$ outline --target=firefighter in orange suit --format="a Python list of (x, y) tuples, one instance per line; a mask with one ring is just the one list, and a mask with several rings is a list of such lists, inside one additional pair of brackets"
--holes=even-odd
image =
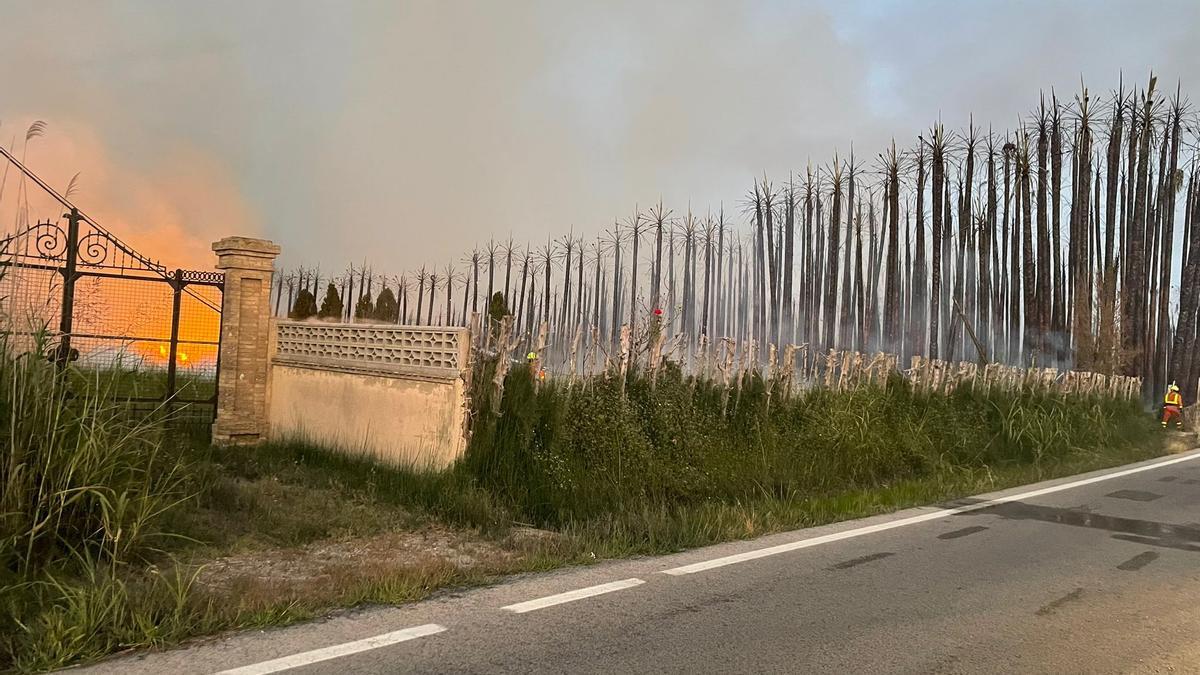
[(1182, 429), (1183, 425), (1182, 411), (1183, 407), (1183, 400), (1178, 386), (1173, 382), (1169, 387), (1164, 399), (1162, 425), (1165, 429), (1171, 420), (1174, 420), (1177, 429)]

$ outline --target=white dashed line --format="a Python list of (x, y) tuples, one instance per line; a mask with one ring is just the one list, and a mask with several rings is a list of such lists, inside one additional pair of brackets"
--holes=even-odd
[(222, 671), (215, 675), (264, 675), (371, 650), (442, 632), (446, 630), (443, 626), (435, 624), (426, 624), (410, 628), (387, 633), (364, 639), (301, 653), (229, 670)]
[(516, 613), (523, 613), (616, 591), (636, 586), (645, 583), (642, 579), (632, 578), (624, 580), (588, 587), (506, 606), (501, 609)]
[(788, 552), (939, 519), (958, 514), (987, 508), (996, 505), (1040, 496), (1130, 475), (1200, 458), (1200, 453), (1190, 453), (1154, 463), (1017, 494), (1009, 495), (978, 503), (947, 509), (942, 509), (902, 519), (821, 536), (727, 556), (661, 571), (664, 574), (676, 576), (690, 574)]
[[(957, 514), (979, 510), (993, 506), (1054, 493), (1198, 459), (1200, 451), (1140, 466), (958, 507), (933, 511), (902, 519), (778, 545), (665, 570), (660, 573), (676, 576), (686, 575), (788, 552), (939, 519)], [(425, 624), (372, 637), (223, 671), (215, 675), (265, 675), (384, 647), (406, 641), (443, 632), (446, 628), (436, 624)], [(631, 578), (579, 589), (505, 606), (503, 610), (520, 614), (633, 587), (646, 583), (641, 578)]]

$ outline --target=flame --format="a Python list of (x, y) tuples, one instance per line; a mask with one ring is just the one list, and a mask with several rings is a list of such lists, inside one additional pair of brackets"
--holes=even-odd
[[(176, 358), (177, 363), (185, 364), (188, 362), (189, 358), (188, 354), (181, 350), (177, 349)], [(158, 355), (164, 360), (169, 360), (169, 348), (165, 345), (160, 344), (158, 348)]]

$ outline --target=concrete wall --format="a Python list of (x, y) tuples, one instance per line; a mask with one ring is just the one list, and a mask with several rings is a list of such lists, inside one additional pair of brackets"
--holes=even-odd
[(267, 415), (272, 440), (302, 439), (348, 453), (367, 455), (389, 464), (441, 469), (450, 465), (465, 452), (466, 393), (469, 339), (467, 329), (449, 328), (281, 321), (276, 324), (270, 376), (270, 392)]

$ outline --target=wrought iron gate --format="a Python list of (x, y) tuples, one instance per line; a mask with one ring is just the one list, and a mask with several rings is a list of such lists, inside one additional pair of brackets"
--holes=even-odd
[(102, 386), (136, 411), (170, 411), (174, 420), (207, 425), (215, 416), (222, 294), (225, 275), (215, 271), (172, 270), (141, 254), (81, 212), (0, 147), (0, 152), (67, 209), (60, 220), (38, 222), (0, 240), (0, 307), (11, 346), (26, 351), (42, 349), (70, 373), (80, 386)]

